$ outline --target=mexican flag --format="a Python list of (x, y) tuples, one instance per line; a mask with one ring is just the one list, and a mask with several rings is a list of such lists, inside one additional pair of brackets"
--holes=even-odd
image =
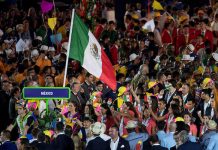
[(109, 86), (112, 90), (116, 90), (116, 81), (114, 68), (113, 68), (111, 63), (104, 51), (104, 50), (91, 32), (86, 26), (80, 18), (74, 13), (72, 17), (71, 28), (69, 42), (69, 58), (72, 58), (76, 60), (80, 61), (81, 64), (83, 68), (84, 68), (91, 74), (98, 78), (103, 82)]

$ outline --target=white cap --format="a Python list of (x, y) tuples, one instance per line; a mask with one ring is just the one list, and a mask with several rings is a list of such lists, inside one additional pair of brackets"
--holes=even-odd
[(35, 50), (32, 50), (31, 55), (31, 57), (39, 56), (39, 53), (37, 49), (33, 49)]
[(19, 30), (24, 28), (24, 25), (22, 24), (17, 24), (16, 26), (16, 30)]
[(23, 51), (29, 51), (30, 50), (28, 46), (26, 45), (23, 49)]
[(49, 49), (48, 46), (44, 45), (42, 45), (40, 49), (40, 50), (47, 51)]
[(129, 57), (130, 62), (131, 61), (133, 61), (139, 56), (134, 53), (132, 53)]
[(215, 60), (216, 61), (218, 62), (218, 53), (212, 53), (212, 56)]
[(96, 122), (90, 126), (90, 129), (92, 133), (97, 135), (102, 134), (106, 131), (106, 125), (104, 123)]
[(6, 50), (5, 51), (7, 56), (12, 53), (12, 49), (8, 49)]
[(192, 44), (188, 44), (187, 47), (192, 53), (195, 49), (194, 45)]
[(1, 38), (4, 34), (4, 33), (0, 28), (0, 36)]
[(154, 60), (155, 62), (159, 63), (160, 61), (160, 56), (156, 56)]
[(62, 46), (66, 51), (68, 48), (68, 42), (64, 42), (63, 44), (62, 42)]
[(187, 61), (193, 61), (194, 59), (194, 57), (192, 57), (189, 55), (183, 55), (182, 59), (180, 60)]
[(128, 121), (126, 126), (124, 127), (127, 129), (132, 129), (137, 127), (138, 125), (137, 126), (137, 121), (129, 120), (131, 121)]
[(55, 51), (55, 48), (54, 47), (50, 47), (49, 46), (48, 51)]
[(145, 42), (145, 46), (149, 46), (149, 42), (150, 43), (147, 39)]
[(38, 39), (36, 40), (42, 41), (42, 37), (40, 36), (38, 36), (34, 39)]
[(13, 39), (9, 40), (4, 40), (4, 43), (11, 44), (13, 43)]

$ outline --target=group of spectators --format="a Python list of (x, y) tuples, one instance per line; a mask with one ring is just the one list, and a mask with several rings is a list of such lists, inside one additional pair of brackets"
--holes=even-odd
[[(106, 85), (89, 73), (75, 60), (70, 59), (68, 68), (65, 68), (71, 20), (71, 8), (62, 10), (55, 8), (47, 14), (42, 14), (38, 7), (32, 7), (27, 10), (20, 10), (15, 7), (0, 13), (0, 81), (1, 85), (0, 96), (0, 139), (1, 143), (0, 150), (47, 150), (80, 150), (84, 149), (93, 150), (184, 150), (192, 149), (199, 150), (218, 150), (218, 134), (217, 130), (218, 116), (218, 51), (218, 2), (212, 1), (205, 6), (192, 8), (186, 3), (173, 0), (165, 0), (159, 1), (165, 10), (157, 10), (150, 7), (148, 11), (139, 3), (126, 4), (126, 12), (123, 21), (115, 19), (117, 14), (112, 18), (115, 4), (113, 0), (94, 1), (90, 2), (85, 0), (79, 1), (74, 0), (72, 5), (85, 23), (92, 31), (104, 50), (114, 67), (117, 84), (117, 89), (113, 91)], [(48, 111), (46, 111), (46, 100), (25, 100), (22, 95), (22, 88), (27, 87), (61, 87), (65, 85), (71, 89), (70, 100), (61, 100), (49, 99)], [(57, 23), (53, 31), (46, 21), (52, 17), (57, 17)], [(154, 30), (143, 28), (144, 24), (153, 19), (155, 26)], [(61, 41), (51, 39), (51, 36), (61, 34)], [(64, 83), (65, 69), (68, 69), (66, 83)], [(20, 46), (23, 41), (25, 46)]]

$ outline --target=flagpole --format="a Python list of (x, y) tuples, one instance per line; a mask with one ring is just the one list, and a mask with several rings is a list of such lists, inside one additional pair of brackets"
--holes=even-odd
[(73, 23), (74, 19), (75, 9), (73, 9), (72, 11), (72, 15), (71, 19), (72, 17), (71, 24), (70, 32), (68, 44), (67, 56), (66, 60), (65, 69), (64, 78), (63, 87), (65, 87), (66, 79), (67, 75), (67, 71), (69, 58), (70, 49), (71, 39), (72, 35), (71, 37), (72, 33)]

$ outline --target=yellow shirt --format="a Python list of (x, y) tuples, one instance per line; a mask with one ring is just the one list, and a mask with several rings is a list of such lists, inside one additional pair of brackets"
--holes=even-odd
[(36, 62), (36, 65), (39, 66), (41, 71), (43, 70), (45, 66), (51, 66), (51, 61), (48, 59), (41, 58), (39, 57)]
[(64, 25), (60, 27), (59, 26), (57, 33), (61, 33), (62, 35), (62, 37), (63, 39), (67, 37), (67, 31)]
[(3, 73), (7, 72), (5, 71), (5, 67), (2, 61), (0, 61), (0, 69), (2, 72)]
[[(55, 86), (60, 87), (64, 86), (63, 85), (64, 79), (64, 73), (60, 74), (55, 77)], [(66, 78), (66, 82), (65, 85), (69, 84), (68, 83), (68, 81)]]
[(22, 82), (25, 78), (24, 74), (23, 73), (19, 73), (17, 74), (16, 74), (14, 78), (15, 82), (17, 82), (19, 84), (23, 83)]

